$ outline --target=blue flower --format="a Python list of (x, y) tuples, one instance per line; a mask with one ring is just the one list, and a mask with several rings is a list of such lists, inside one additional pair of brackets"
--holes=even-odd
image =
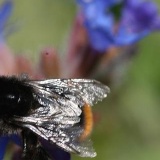
[[(9, 18), (11, 14), (13, 6), (12, 0), (7, 0), (5, 1), (4, 1), (0, 7), (0, 43), (3, 42), (4, 42), (4, 38), (5, 34), (4, 29)], [(3, 159), (3, 157), (5, 153), (7, 145), (10, 142), (8, 141), (12, 141), (19, 145), (21, 144), (20, 138), (16, 135), (10, 135), (8, 136), (1, 136), (0, 139), (0, 159)]]
[(8, 0), (4, 1), (0, 7), (0, 43), (2, 41), (3, 43), (5, 35), (5, 34), (4, 30), (7, 22), (12, 12), (13, 7), (13, 3), (12, 0)]
[(87, 30), (88, 36), (89, 36), (89, 40), (93, 48), (100, 51), (103, 51), (112, 46), (117, 46), (128, 45), (136, 42), (144, 37), (154, 30), (160, 29), (160, 17), (158, 14), (158, 9), (155, 3), (151, 1), (139, 0), (140, 1), (132, 0), (77, 0), (80, 7), (80, 13), (84, 20), (84, 24)]
[(9, 142), (11, 141), (20, 146), (22, 145), (22, 143), (20, 137), (17, 135), (12, 134), (12, 135), (5, 136), (1, 136), (0, 139), (0, 160), (2, 160), (5, 154), (6, 150), (6, 148)]

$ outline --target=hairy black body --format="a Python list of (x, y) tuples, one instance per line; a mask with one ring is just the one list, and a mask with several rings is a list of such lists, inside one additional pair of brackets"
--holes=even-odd
[[(4, 124), (4, 130), (1, 130), (0, 134), (4, 134), (8, 131), (10, 135), (13, 132), (18, 133), (18, 130), (22, 130), (21, 134), (23, 138), (23, 146), (24, 144), (22, 159), (27, 160), (31, 158), (32, 159), (38, 159), (43, 156), (39, 153), (41, 153), (43, 149), (38, 147), (38, 139), (36, 135), (28, 129), (25, 129), (17, 124), (18, 125), (14, 124), (14, 117), (18, 116), (26, 116), (29, 114), (30, 110), (35, 108), (37, 101), (36, 102), (33, 96), (33, 88), (25, 83), (27, 79), (19, 79), (15, 77), (0, 77), (0, 117), (2, 120)], [(39, 152), (36, 155), (35, 152)], [(45, 157), (48, 157), (47, 153)]]
[(33, 106), (34, 99), (33, 96), (33, 90), (31, 86), (27, 86), (27, 84), (23, 83), (26, 81), (24, 80), (20, 80), (15, 77), (1, 77), (0, 80), (0, 115), (1, 117), (6, 116), (10, 116), (10, 117), (14, 115), (21, 116), (25, 116)]
[(50, 159), (49, 155), (42, 145), (41, 140), (43, 139), (49, 143), (53, 144), (68, 152), (77, 154), (84, 157), (94, 157), (96, 154), (93, 149), (91, 144), (84, 144), (84, 142), (90, 133), (92, 128), (92, 119), (91, 108), (90, 108), (93, 104), (107, 96), (109, 89), (108, 87), (95, 80), (79, 79), (53, 79), (41, 81), (35, 81), (27, 79), (22, 79), (14, 77), (8, 77), (0, 76), (0, 135), (16, 133), (21, 135), (23, 142), (23, 150), (22, 159), (27, 160), (29, 159), (34, 160), (46, 160)]

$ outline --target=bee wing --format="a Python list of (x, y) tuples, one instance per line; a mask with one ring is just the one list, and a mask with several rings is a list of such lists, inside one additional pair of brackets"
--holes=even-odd
[(92, 106), (94, 104), (98, 101), (100, 101), (108, 95), (106, 94), (110, 92), (110, 89), (105, 85), (104, 85), (98, 81), (89, 79), (49, 79), (51, 80), (37, 81), (31, 81), (30, 85), (31, 84), (34, 87), (38, 89), (38, 92), (48, 91), (49, 93), (59, 95), (68, 99), (69, 99), (76, 104), (83, 106), (85, 102)]
[(28, 117), (14, 117), (17, 124), (27, 128), (31, 130), (38, 135), (43, 138), (52, 143), (54, 143), (58, 146), (69, 152), (78, 154), (84, 157), (94, 157), (96, 154), (92, 147), (91, 142), (80, 142), (79, 138), (82, 132), (82, 128), (80, 124), (79, 125), (80, 120), (80, 116), (82, 111), (81, 108), (84, 104), (89, 103), (87, 104), (92, 105), (107, 96), (108, 91), (109, 93), (109, 88), (99, 82), (94, 80), (80, 79), (50, 79), (52, 80), (36, 81), (31, 81), (25, 82), (33, 87), (34, 91), (34, 97), (37, 102), (38, 100), (39, 107), (31, 112)]
[[(66, 151), (71, 153), (75, 153), (83, 157), (95, 157), (96, 155), (92, 146), (92, 142), (88, 140), (89, 141), (83, 142), (79, 141), (79, 138), (81, 134), (83, 129), (78, 123), (80, 120), (79, 116), (75, 117), (74, 117), (57, 112), (52, 117), (48, 117), (43, 115), (39, 115), (38, 110), (37, 111), (37, 116), (34, 112), (34, 114), (29, 116), (30, 117), (14, 117), (14, 124), (18, 125), (24, 128), (28, 128), (40, 137), (46, 140), (50, 143), (56, 144), (58, 146)], [(40, 107), (42, 111), (44, 107)]]

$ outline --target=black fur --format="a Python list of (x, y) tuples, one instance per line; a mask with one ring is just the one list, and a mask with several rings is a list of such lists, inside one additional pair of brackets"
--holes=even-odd
[(2, 117), (7, 115), (11, 117), (13, 116), (11, 115), (22, 116), (27, 115), (28, 112), (32, 106), (33, 101), (34, 101), (32, 93), (32, 88), (24, 83), (25, 81), (26, 80), (21, 80), (15, 77), (0, 77), (0, 116), (2, 116)]

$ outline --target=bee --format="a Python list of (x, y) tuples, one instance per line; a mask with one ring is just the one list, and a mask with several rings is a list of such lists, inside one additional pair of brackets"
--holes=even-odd
[(92, 130), (93, 122), (93, 117), (91, 107), (92, 105), (106, 97), (109, 92), (109, 88), (101, 83), (95, 80), (87, 79), (51, 79), (39, 81), (35, 80), (31, 80), (27, 78), (12, 76), (10, 77), (0, 76), (0, 135), (20, 134), (22, 138), (23, 142), (23, 150), (22, 159), (49, 159), (49, 155), (44, 149), (41, 140), (45, 140), (49, 143), (54, 144), (67, 152), (71, 153), (75, 153), (83, 157), (95, 157), (96, 155), (91, 143), (88, 139), (89, 134)]

